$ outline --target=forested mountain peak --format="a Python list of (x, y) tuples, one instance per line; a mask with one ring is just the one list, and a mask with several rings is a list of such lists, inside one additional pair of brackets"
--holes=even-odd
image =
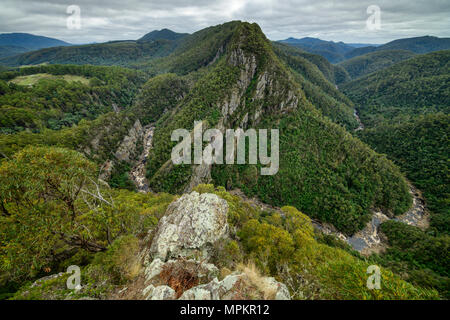
[(436, 51), (450, 49), (450, 38), (441, 38), (433, 36), (424, 36), (420, 37), (417, 37), (401, 39), (398, 39), (385, 44), (377, 48), (377, 50), (389, 50), (400, 49), (412, 51), (412, 52), (422, 54), (431, 52)]
[(187, 33), (177, 33), (173, 31), (166, 28), (164, 28), (165, 29), (151, 31), (139, 39), (137, 40), (140, 41), (161, 40), (176, 40), (184, 37), (188, 35)]

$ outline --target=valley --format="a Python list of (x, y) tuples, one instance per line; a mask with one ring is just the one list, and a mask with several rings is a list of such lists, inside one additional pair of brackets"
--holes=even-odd
[(153, 136), (155, 128), (151, 125), (146, 126), (142, 129), (144, 130), (142, 138), (143, 150), (136, 163), (130, 172), (131, 179), (132, 179), (136, 186), (136, 189), (140, 192), (150, 192), (148, 182), (146, 178), (146, 172), (145, 168), (148, 157), (152, 147)]
[[(155, 30), (138, 39), (91, 44), (45, 47), (0, 58), (0, 119), (0, 297), (4, 299), (145, 299), (149, 300), (200, 299), (449, 299), (449, 213), (448, 172), (450, 85), (450, 49), (447, 38), (427, 37), (411, 38), (370, 46), (308, 38), (271, 42), (258, 24), (232, 20), (191, 33), (178, 33), (167, 29)], [(190, 146), (186, 157), (197, 159), (220, 136), (225, 142), (225, 129), (279, 130), (279, 168), (271, 174), (261, 174), (275, 158), (222, 163), (175, 163), (170, 155), (179, 142), (172, 139), (174, 131), (181, 128), (190, 137), (203, 137), (200, 151)], [(68, 265), (80, 266), (83, 276), (81, 289), (69, 292), (65, 286)], [(367, 269), (375, 264), (382, 271), (383, 290), (372, 290), (366, 286)], [(214, 140), (203, 138), (207, 129), (219, 130)], [(265, 150), (273, 152), (275, 147), (269, 143)], [(245, 154), (250, 148), (244, 136)]]

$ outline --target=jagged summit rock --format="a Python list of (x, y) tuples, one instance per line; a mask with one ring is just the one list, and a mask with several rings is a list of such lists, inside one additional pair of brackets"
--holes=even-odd
[(272, 278), (260, 276), (257, 271), (247, 268), (229, 274), (219, 281), (220, 270), (209, 261), (212, 257), (210, 250), (216, 243), (228, 237), (229, 227), (227, 222), (228, 208), (228, 202), (214, 194), (206, 193), (200, 194), (194, 191), (183, 196), (170, 204), (158, 225), (149, 250), (145, 250), (141, 253), (145, 261), (144, 277), (145, 285), (141, 295), (147, 300), (171, 300), (175, 299), (190, 300), (245, 299), (272, 299), (283, 300), (290, 299), (290, 295), (286, 286)]

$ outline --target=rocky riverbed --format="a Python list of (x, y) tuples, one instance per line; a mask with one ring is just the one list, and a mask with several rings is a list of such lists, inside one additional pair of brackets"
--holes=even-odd
[(147, 160), (152, 147), (153, 136), (155, 127), (150, 125), (143, 128), (143, 137), (142, 135), (143, 151), (139, 157), (137, 162), (130, 172), (130, 177), (133, 181), (135, 183), (136, 187), (139, 192), (149, 192), (149, 186), (148, 182), (146, 178), (146, 168), (145, 170)]

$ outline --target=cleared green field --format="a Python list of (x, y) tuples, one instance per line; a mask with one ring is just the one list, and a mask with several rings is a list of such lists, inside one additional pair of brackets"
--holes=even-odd
[(54, 75), (46, 73), (36, 73), (38, 74), (34, 74), (25, 76), (20, 76), (13, 79), (10, 82), (20, 85), (26, 86), (30, 86), (36, 84), (39, 80), (46, 79), (57, 79), (64, 80), (68, 82), (74, 82), (78, 81), (84, 84), (88, 85), (89, 83), (89, 79), (81, 76), (73, 75)]

